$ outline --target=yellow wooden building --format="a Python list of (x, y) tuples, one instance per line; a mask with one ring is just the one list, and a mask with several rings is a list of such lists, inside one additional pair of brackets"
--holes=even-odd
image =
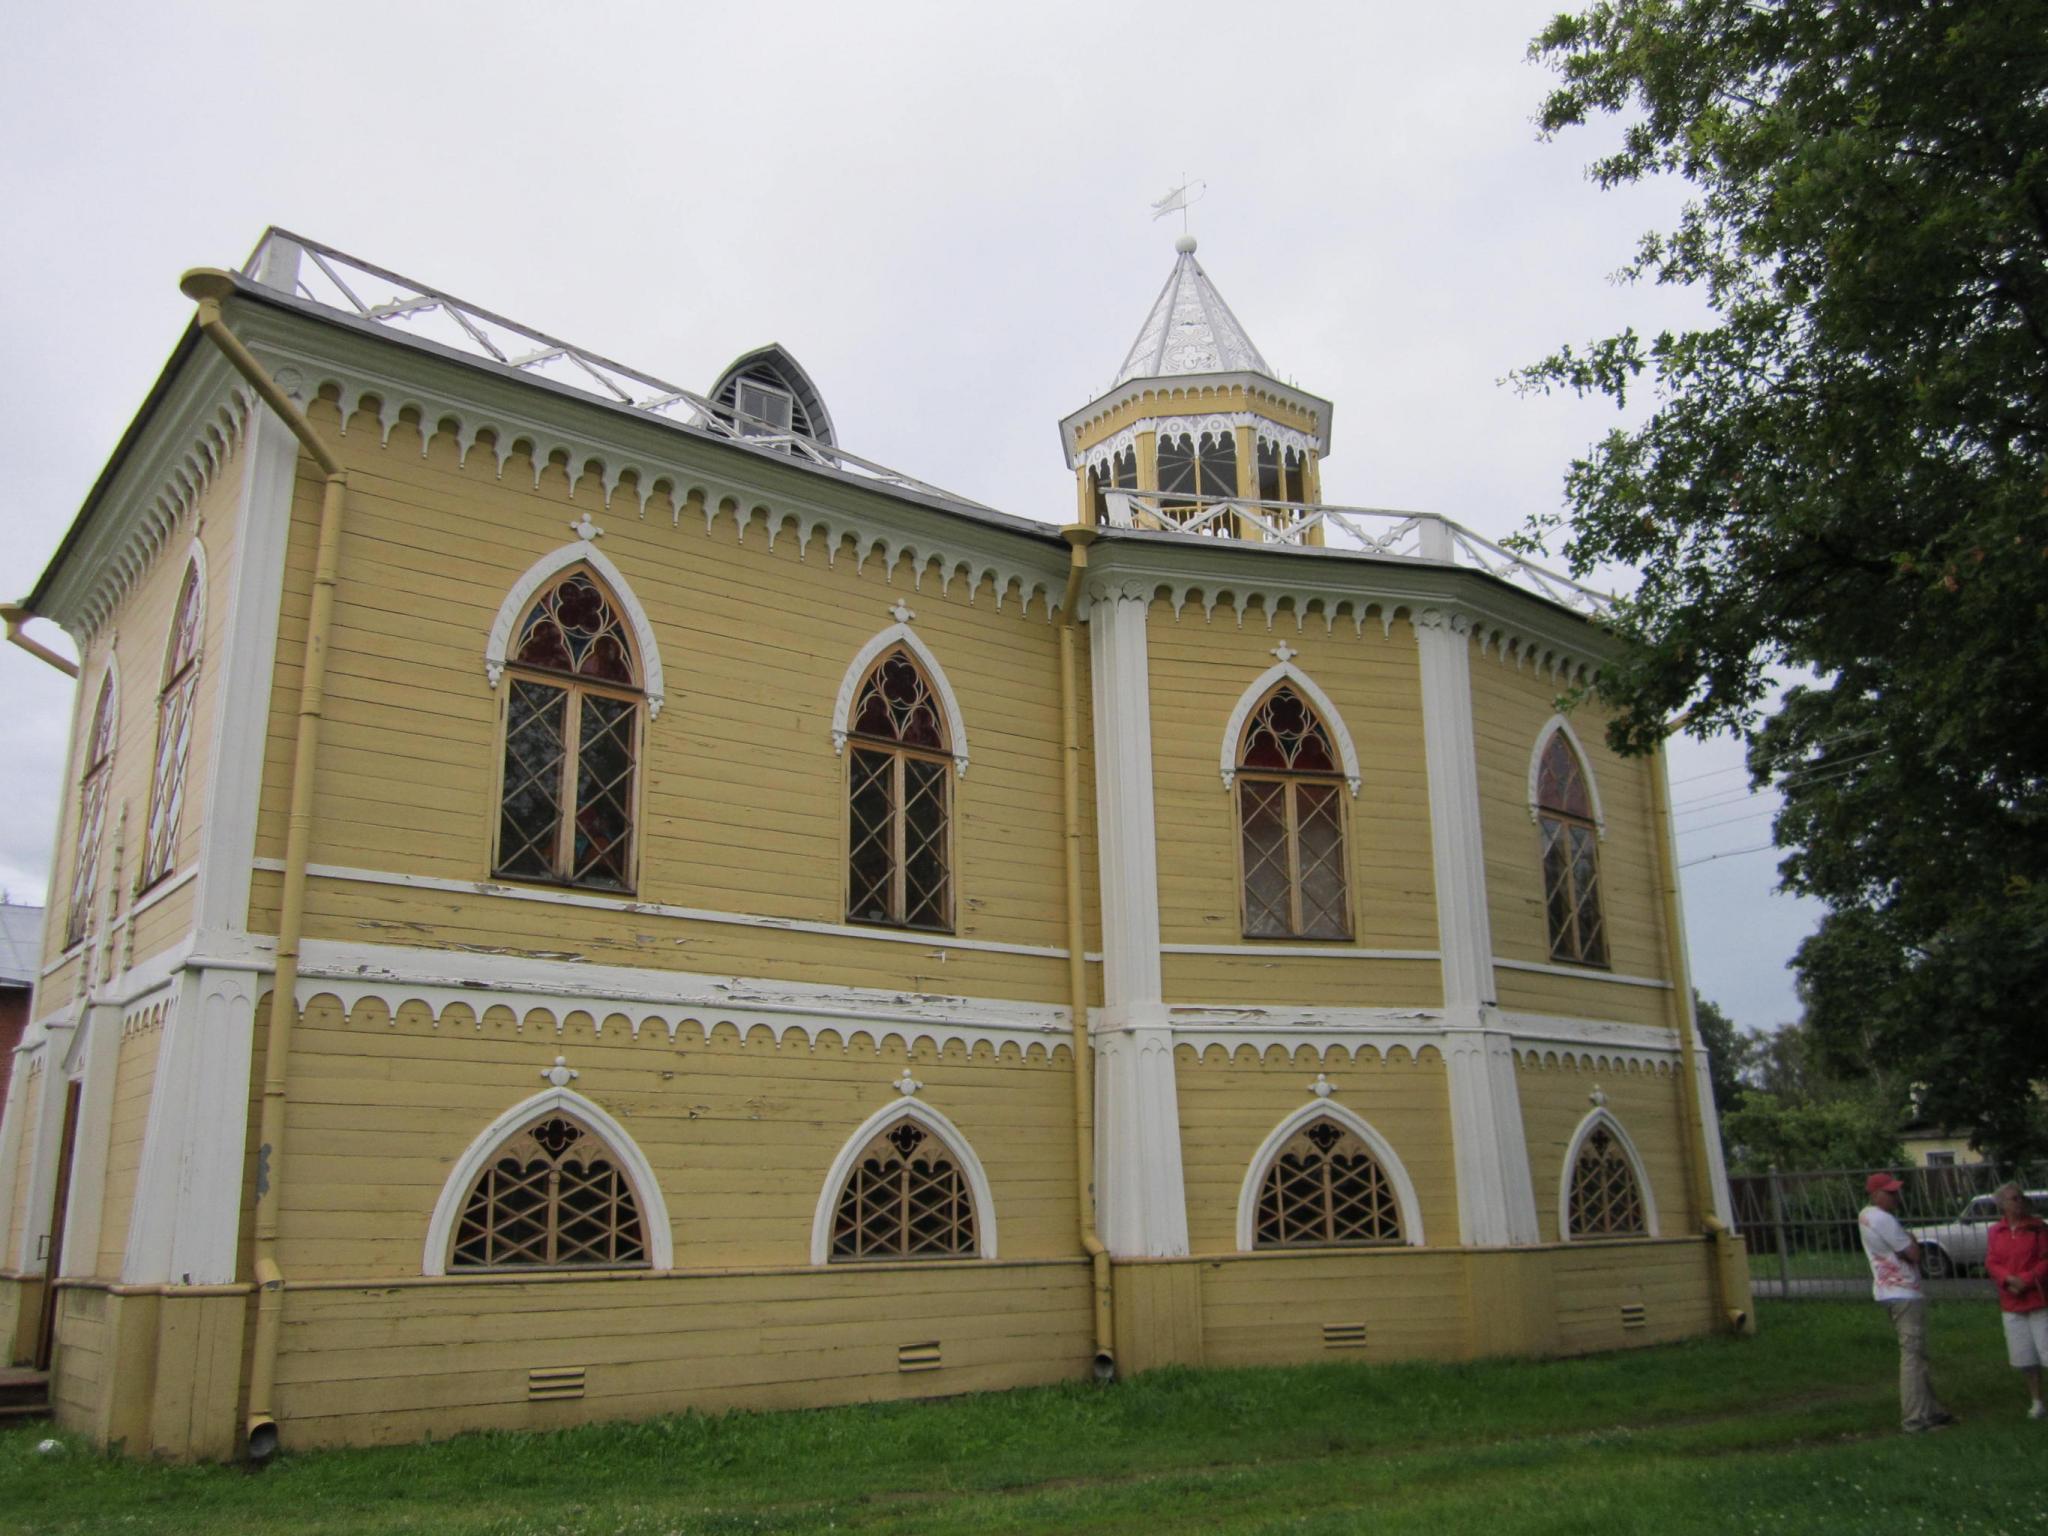
[(742, 357), (702, 394), (639, 373), (313, 242), (273, 230), (242, 273), (188, 273), (196, 317), (9, 632), (41, 617), (76, 640), (80, 689), (38, 994), (0, 1124), (0, 1330), (16, 1362), (47, 1361), (58, 1422), (135, 1453), (212, 1458), (681, 1410), (815, 1404), (1005, 1387), (1159, 1366), (1587, 1351), (1747, 1325), (1747, 1286), (1691, 1015), (1661, 764), (1612, 755), (1596, 708), (1557, 709), (1604, 653), (1599, 598), (1442, 520), (1322, 505), (1332, 408), (1268, 367), (1185, 241), (1113, 387), (1059, 425), (1078, 503), (1067, 528), (974, 505), (854, 456), (797, 360), (775, 346)]

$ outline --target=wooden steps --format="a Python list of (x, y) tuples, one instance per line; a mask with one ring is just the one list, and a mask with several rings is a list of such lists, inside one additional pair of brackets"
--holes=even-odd
[(16, 1367), (0, 1368), (0, 1423), (24, 1419), (49, 1417), (49, 1372)]

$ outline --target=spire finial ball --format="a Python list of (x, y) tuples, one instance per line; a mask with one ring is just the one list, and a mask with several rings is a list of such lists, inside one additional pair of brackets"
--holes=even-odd
[(1197, 240), (1190, 234), (1184, 234), (1176, 239), (1175, 246), (1177, 252), (1184, 255), (1194, 253), (1197, 247)]

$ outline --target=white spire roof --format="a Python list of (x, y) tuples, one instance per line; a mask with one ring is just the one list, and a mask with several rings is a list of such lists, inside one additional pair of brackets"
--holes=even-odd
[(1178, 258), (1166, 284), (1128, 354), (1115, 381), (1119, 386), (1133, 379), (1250, 370), (1270, 376), (1272, 371), (1195, 257), (1195, 240), (1185, 235), (1177, 242)]

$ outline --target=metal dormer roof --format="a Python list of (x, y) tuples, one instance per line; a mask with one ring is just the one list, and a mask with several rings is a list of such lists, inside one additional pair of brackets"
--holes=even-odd
[(1137, 379), (1245, 371), (1271, 376), (1271, 369), (1195, 257), (1195, 240), (1185, 235), (1177, 244), (1177, 261), (1117, 375), (1116, 386)]

